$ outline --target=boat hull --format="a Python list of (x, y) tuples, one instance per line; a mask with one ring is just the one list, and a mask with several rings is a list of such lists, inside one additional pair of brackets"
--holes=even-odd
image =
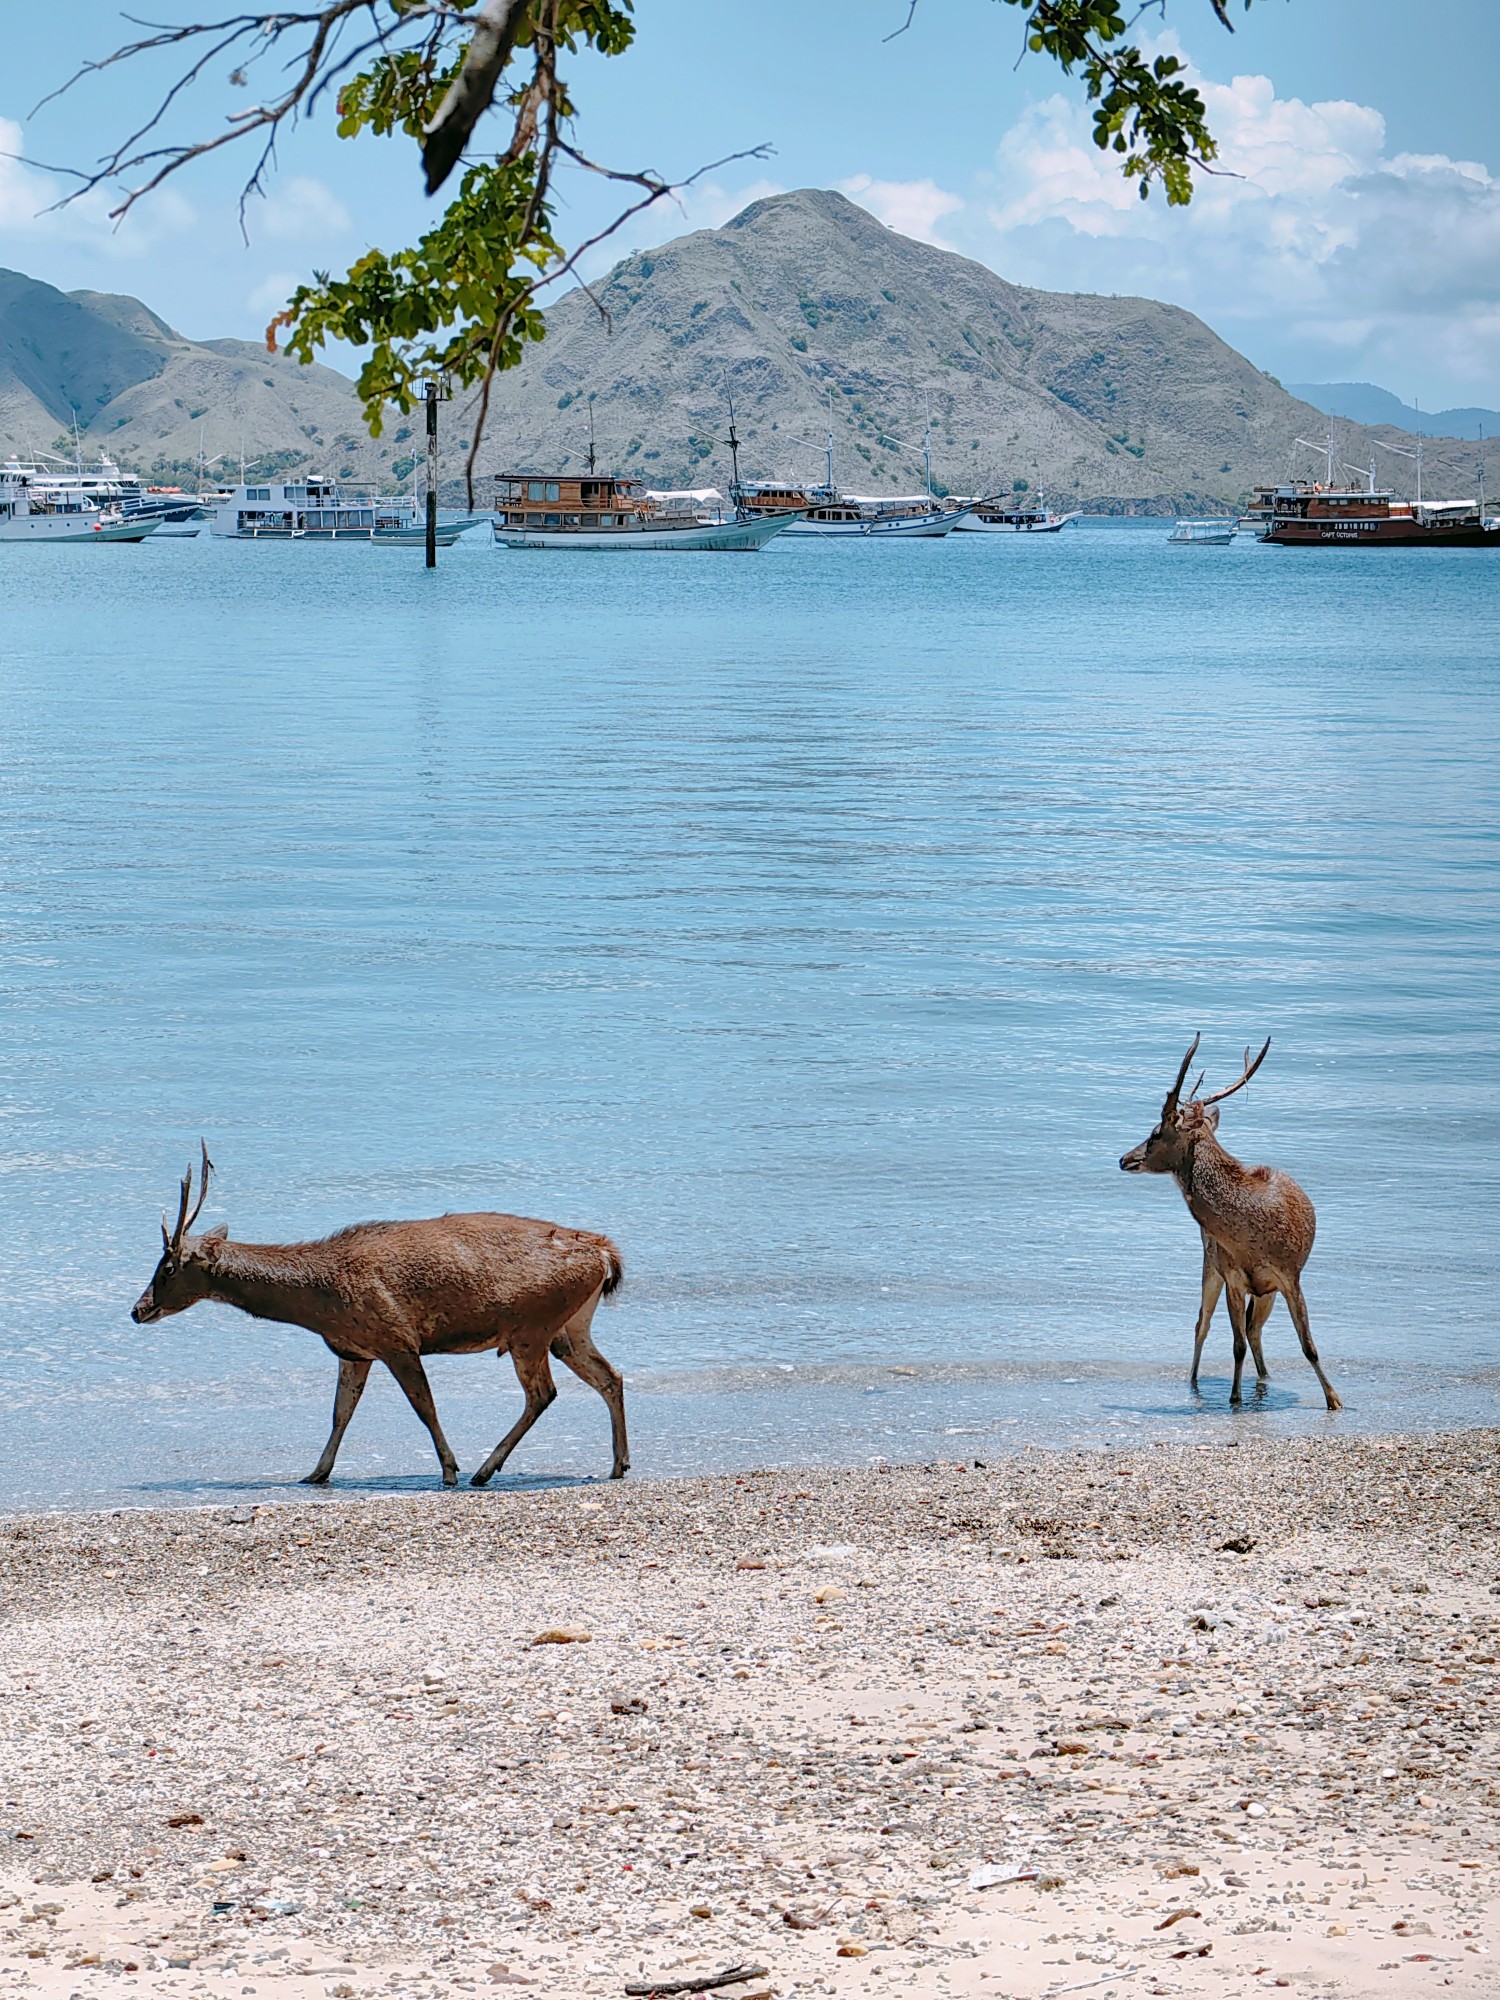
[(1500, 529), (1473, 523), (1447, 525), (1439, 523), (1428, 525), (1405, 519), (1376, 518), (1368, 520), (1329, 521), (1287, 520), (1273, 522), (1260, 539), (1269, 545), (1280, 547), (1363, 547), (1367, 548), (1420, 547), (1500, 547)]
[(1036, 520), (986, 520), (972, 513), (957, 524), (959, 531), (993, 534), (1056, 534), (1078, 517), (1075, 512), (1060, 517), (1054, 516)]
[(35, 544), (73, 544), (99, 542), (117, 542), (138, 543), (154, 535), (158, 526), (157, 520), (106, 522), (90, 525), (76, 516), (37, 514), (0, 522), (0, 542)]
[(493, 522), (494, 542), (499, 546), (514, 550), (564, 550), (618, 553), (755, 552), (801, 517), (791, 512), (745, 520), (670, 528), (660, 526), (609, 531), (570, 530), (557, 532), (514, 529)]

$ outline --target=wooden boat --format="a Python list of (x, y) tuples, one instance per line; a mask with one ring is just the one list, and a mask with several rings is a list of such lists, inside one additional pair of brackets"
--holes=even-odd
[(571, 550), (593, 552), (755, 552), (799, 518), (794, 507), (756, 512), (713, 505), (708, 492), (650, 493), (642, 481), (589, 471), (575, 475), (514, 473), (496, 474), (493, 538), (497, 545), (514, 550)]

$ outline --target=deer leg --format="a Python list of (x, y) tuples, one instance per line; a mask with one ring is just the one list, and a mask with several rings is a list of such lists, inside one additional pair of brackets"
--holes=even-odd
[(1229, 1308), (1233, 1339), (1234, 1368), (1230, 1397), (1230, 1405), (1238, 1405), (1242, 1400), (1242, 1373), (1247, 1350), (1246, 1330), (1249, 1314), (1247, 1291), (1242, 1283), (1231, 1279), (1229, 1283)]
[(470, 1484), (483, 1486), (501, 1469), (514, 1448), (556, 1398), (557, 1392), (551, 1374), (548, 1354), (545, 1348), (539, 1356), (524, 1357), (519, 1351), (512, 1354), (518, 1380), (525, 1395), (525, 1406), (521, 1417), (472, 1476)]
[(1276, 1295), (1274, 1291), (1252, 1300), (1246, 1329), (1247, 1337), (1260, 1382), (1268, 1381), (1268, 1371), (1265, 1362), (1262, 1345), (1262, 1333), (1267, 1320), (1274, 1306)]
[(612, 1429), (613, 1461), (611, 1477), (621, 1479), (630, 1469), (622, 1375), (599, 1352), (592, 1342), (588, 1321), (592, 1316), (592, 1304), (568, 1324), (553, 1345), (552, 1352), (581, 1379), (600, 1394), (609, 1409)]
[(457, 1484), (457, 1462), (441, 1428), (427, 1378), (420, 1357), (413, 1353), (385, 1357), (387, 1366), (406, 1396), (412, 1408), (427, 1428), (439, 1457), (444, 1487), (451, 1487)]
[(1284, 1294), (1304, 1353), (1325, 1393), (1326, 1404), (1329, 1411), (1337, 1411), (1343, 1408), (1341, 1400), (1323, 1371), (1311, 1334), (1309, 1317), (1299, 1282), (1294, 1280)]
[(331, 1432), (318, 1462), (313, 1471), (301, 1483), (320, 1485), (328, 1483), (342, 1439), (365, 1387), (372, 1365), (370, 1360), (340, 1358)]
[(1190, 1380), (1190, 1387), (1197, 1389), (1201, 1358), (1210, 1327), (1213, 1314), (1223, 1289), (1224, 1281), (1213, 1253), (1212, 1241), (1205, 1232), (1200, 1311), (1196, 1327), (1194, 1352)]

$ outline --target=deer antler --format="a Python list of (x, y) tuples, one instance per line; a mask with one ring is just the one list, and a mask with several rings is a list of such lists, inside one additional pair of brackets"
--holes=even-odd
[(1168, 1093), (1163, 1106), (1162, 1118), (1164, 1122), (1172, 1117), (1176, 1110), (1184, 1082), (1201, 1040), (1201, 1032), (1196, 1034), (1179, 1068), (1174, 1084)]
[(1242, 1075), (1236, 1082), (1202, 1101), (1205, 1106), (1219, 1102), (1246, 1086), (1263, 1062), (1271, 1044), (1269, 1035), (1258, 1055), (1251, 1062), (1248, 1047), (1245, 1052), (1245, 1061)]
[(208, 1189), (210, 1176), (214, 1169), (206, 1149), (206, 1141), (200, 1139), (201, 1169), (197, 1203), (189, 1214), (189, 1204), (192, 1195), (193, 1169), (191, 1164), (181, 1183), (179, 1209), (176, 1223), (169, 1236), (163, 1217), (163, 1233), (167, 1249), (175, 1254), (181, 1251), (186, 1234), (202, 1210)]

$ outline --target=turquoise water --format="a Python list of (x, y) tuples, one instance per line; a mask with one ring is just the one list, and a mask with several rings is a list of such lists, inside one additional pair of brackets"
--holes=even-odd
[[(322, 1445), (334, 1365), (314, 1338), (209, 1307), (149, 1330), (126, 1318), (157, 1254), (157, 1217), (203, 1132), (221, 1171), (208, 1214), (253, 1240), (304, 1237), (356, 1218), (496, 1206), (607, 1229), (625, 1248), (628, 1284), (595, 1333), (630, 1378), (638, 1472), (784, 1459), (979, 1454), (1021, 1441), (1221, 1435), (1328, 1423), (1281, 1309), (1267, 1332), (1273, 1392), (1238, 1418), (1226, 1410), (1227, 1326), (1221, 1319), (1202, 1405), (1182, 1385), (1198, 1288), (1199, 1238), (1171, 1184), (1120, 1175), (1195, 1029), (1218, 1082), (1269, 1032), (1267, 1067), (1224, 1116), (1231, 1149), (1293, 1170), (1317, 1202), (1320, 1239), (1306, 1278), (1315, 1333), (1353, 1428), (1493, 1421), (1500, 1415), (1497, 893), (1500, 565), (1485, 555), (1170, 549), (1161, 523), (880, 546), (780, 543), (751, 559), (524, 557), (461, 543), (431, 578), (408, 551), (179, 542), (131, 549), (4, 550), (0, 689), (0, 1506), (280, 1491)], [(363, 1404), (340, 1462), (347, 1485), (432, 1480), (428, 1441), (388, 1384)], [(461, 1461), (471, 1466), (515, 1414), (510, 1368), (491, 1357), (433, 1364), (434, 1390)], [(511, 1463), (518, 1477), (608, 1470), (603, 1405), (569, 1389)]]

